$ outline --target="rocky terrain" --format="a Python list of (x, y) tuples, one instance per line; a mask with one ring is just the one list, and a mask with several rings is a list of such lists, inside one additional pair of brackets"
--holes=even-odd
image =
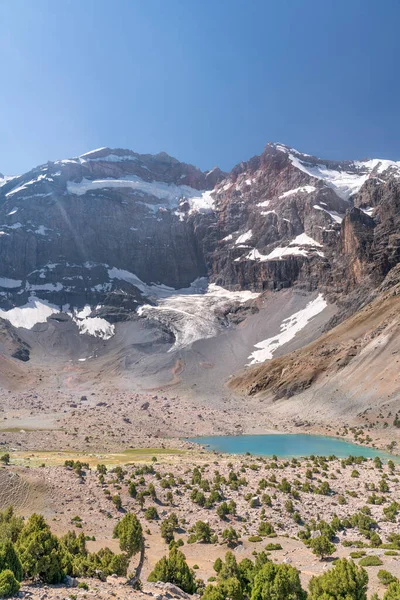
[[(80, 397), (95, 392), (97, 401), (110, 407), (107, 396), (114, 390), (121, 403), (108, 415), (131, 409), (130, 420), (136, 412), (134, 396), (159, 393), (168, 398), (176, 396), (191, 414), (196, 414), (194, 432), (248, 431), (306, 423), (311, 430), (321, 430), (344, 416), (361, 423), (364, 411), (376, 413), (385, 405), (395, 409), (399, 394), (396, 366), (400, 196), (400, 164), (389, 160), (332, 161), (316, 158), (280, 144), (269, 143), (262, 154), (234, 167), (229, 174), (216, 168), (207, 173), (164, 154), (142, 155), (129, 150), (102, 148), (74, 158), (48, 162), (19, 177), (0, 177), (0, 346), (2, 365), (0, 376), (4, 409), (35, 414), (35, 401), (29, 409), (19, 398), (37, 394), (43, 404), (72, 422)], [(148, 419), (152, 425), (138, 432), (137, 438), (150, 435), (182, 436), (182, 429)], [(377, 434), (392, 440), (397, 431), (391, 425)], [(230, 412), (233, 418), (211, 418), (212, 413)], [(265, 412), (261, 427), (256, 415), (262, 405)], [(161, 406), (153, 414), (162, 415)]]
[[(173, 513), (180, 523), (174, 537), (183, 541), (182, 549), (190, 567), (195, 567), (196, 576), (206, 581), (215, 574), (213, 564), (218, 557), (223, 558), (228, 548), (222, 533), (230, 525), (238, 532), (239, 542), (232, 550), (238, 561), (267, 549), (271, 561), (292, 565), (298, 569), (305, 589), (311, 577), (322, 573), (331, 567), (330, 561), (320, 561), (301, 538), (301, 532), (314, 523), (333, 523), (336, 517), (345, 523), (355, 515), (365, 514), (371, 519), (371, 526), (350, 524), (340, 527), (334, 536), (334, 557), (353, 557), (357, 561), (364, 556), (377, 556), (382, 565), (367, 567), (369, 578), (369, 595), (376, 591), (382, 596), (385, 588), (377, 577), (379, 569), (389, 570), (396, 578), (400, 576), (398, 553), (390, 543), (391, 535), (398, 533), (398, 504), (393, 517), (388, 509), (399, 494), (398, 466), (379, 465), (371, 460), (363, 462), (342, 461), (335, 459), (274, 460), (254, 457), (234, 457), (234, 461), (221, 455), (196, 451), (176, 456), (154, 452), (158, 461), (138, 456), (115, 472), (110, 456), (88, 455), (90, 466), (79, 476), (71, 467), (44, 465), (38, 469), (29, 468), (29, 460), (12, 457), (12, 465), (0, 470), (0, 510), (5, 508), (5, 497), (12, 501), (18, 513), (27, 516), (35, 511), (43, 514), (51, 525), (52, 531), (59, 536), (71, 529), (95, 539), (87, 543), (91, 552), (106, 546), (118, 552), (118, 543), (112, 535), (115, 524), (129, 511), (139, 516), (145, 531), (145, 561), (142, 574), (143, 586), (142, 595), (131, 590), (123, 578), (109, 577), (103, 582), (96, 579), (78, 578), (73, 589), (65, 585), (40, 587), (29, 584), (22, 586), (23, 597), (42, 598), (68, 598), (71, 593), (81, 597), (109, 597), (116, 594), (118, 598), (145, 597), (187, 597), (184, 593), (166, 584), (153, 585), (147, 582), (147, 577), (159, 559), (168, 552), (168, 546), (161, 534), (161, 523)], [(191, 529), (199, 520), (208, 524), (217, 538), (211, 544), (190, 539)], [(222, 496), (207, 506), (202, 505), (199, 491), (207, 499), (216, 484)], [(236, 504), (234, 513), (221, 517), (217, 509), (223, 502)], [(108, 471), (103, 482), (96, 468), (98, 462), (107, 464)], [(262, 533), (261, 524), (267, 522), (273, 527), (268, 534)], [(123, 506), (117, 508), (112, 499), (117, 494)], [(78, 581), (87, 583), (89, 590), (76, 588)], [(381, 539), (368, 540), (369, 531), (374, 532)], [(129, 490), (134, 481), (137, 495), (133, 498)], [(156, 508), (157, 517), (150, 517), (149, 507)], [(140, 493), (145, 492), (142, 504)]]

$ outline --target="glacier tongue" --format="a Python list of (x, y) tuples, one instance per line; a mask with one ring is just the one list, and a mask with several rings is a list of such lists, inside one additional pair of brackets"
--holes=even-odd
[(178, 294), (161, 299), (157, 306), (145, 305), (138, 309), (138, 315), (154, 319), (169, 327), (175, 337), (175, 343), (169, 352), (182, 349), (201, 339), (205, 339), (216, 336), (221, 330), (221, 325), (218, 318), (218, 312), (232, 304), (245, 302), (256, 298), (259, 294), (246, 291), (231, 292), (214, 284), (210, 284), (206, 293)]

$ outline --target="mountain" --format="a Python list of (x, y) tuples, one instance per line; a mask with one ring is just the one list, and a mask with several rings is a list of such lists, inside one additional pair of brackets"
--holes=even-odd
[[(63, 365), (66, 359), (90, 364), (91, 376), (111, 371), (117, 379), (128, 373), (143, 385), (177, 384), (212, 394), (234, 373), (229, 389), (252, 395), (259, 393), (288, 398), (312, 386), (327, 366), (324, 358), (307, 377), (308, 343), (321, 350), (325, 339), (338, 329), (342, 346), (339, 361), (351, 355), (353, 319), (366, 310), (374, 311), (392, 292), (396, 295), (400, 257), (400, 162), (376, 159), (357, 161), (331, 161), (304, 154), (282, 144), (269, 143), (262, 153), (224, 173), (218, 167), (205, 173), (166, 154), (145, 155), (122, 149), (101, 148), (74, 158), (48, 162), (19, 177), (0, 177), (0, 336), (2, 353), (13, 361), (39, 362), (48, 355)], [(297, 352), (290, 380), (282, 379), (282, 357)], [(204, 370), (206, 364), (212, 365), (213, 374)]]

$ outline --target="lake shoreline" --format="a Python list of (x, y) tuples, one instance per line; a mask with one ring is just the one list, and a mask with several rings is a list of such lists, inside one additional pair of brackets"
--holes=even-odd
[[(182, 441), (199, 446), (206, 452), (216, 452), (236, 456), (242, 456), (248, 453), (257, 456), (277, 456), (281, 458), (304, 458), (311, 455), (324, 456), (336, 456), (341, 459), (350, 456), (363, 456), (368, 459), (379, 455), (383, 460), (395, 459), (400, 460), (399, 456), (378, 448), (371, 447), (349, 441), (343, 437), (335, 436), (318, 435), (310, 433), (286, 433), (274, 431), (273, 433), (261, 434), (244, 434), (216, 436), (198, 436), (182, 439)], [(297, 442), (300, 446), (305, 443), (307, 451), (299, 453), (293, 446)], [(288, 450), (280, 443), (288, 440)], [(259, 446), (255, 450), (252, 442), (259, 442)], [(234, 450), (235, 446), (241, 451)], [(325, 451), (321, 454), (322, 447)], [(366, 452), (361, 453), (360, 449)]]

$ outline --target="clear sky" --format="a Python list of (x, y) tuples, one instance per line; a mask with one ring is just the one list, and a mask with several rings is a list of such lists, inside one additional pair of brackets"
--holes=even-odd
[(164, 151), (205, 170), (217, 165), (225, 169), (260, 152), (269, 140), (283, 142), (301, 150), (327, 158), (351, 158), (378, 157), (400, 159), (400, 0), (172, 0), (0, 0), (0, 173), (18, 174), (46, 161), (75, 156), (101, 146), (129, 148), (142, 153)]

